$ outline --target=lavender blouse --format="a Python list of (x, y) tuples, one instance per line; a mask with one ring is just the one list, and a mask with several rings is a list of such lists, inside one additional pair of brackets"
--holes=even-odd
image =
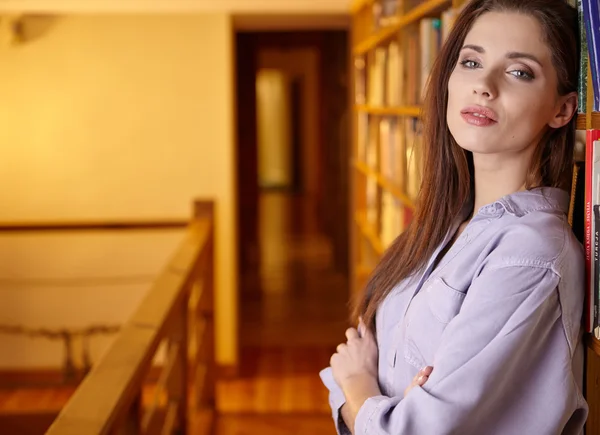
[[(355, 435), (440, 435), (444, 434), (511, 435), (582, 434), (588, 408), (582, 393), (583, 369), (583, 349), (581, 323), (584, 294), (584, 258), (582, 246), (574, 236), (566, 218), (570, 196), (564, 191), (553, 188), (540, 188), (509, 195), (480, 209), (434, 270), (431, 264), (456, 231), (458, 224), (452, 229), (421, 272), (399, 283), (379, 307), (376, 315), (380, 396), (369, 398), (359, 410), (355, 424)], [(329, 367), (320, 372), (321, 379), (330, 392), (329, 399), (338, 435), (350, 433), (338, 413), (345, 399)], [(433, 372), (424, 387), (414, 387), (405, 398), (402, 393), (420, 369), (428, 365), (433, 366)]]

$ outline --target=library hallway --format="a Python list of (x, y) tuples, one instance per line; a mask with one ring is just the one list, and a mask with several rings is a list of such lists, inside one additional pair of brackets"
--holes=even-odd
[[(213, 435), (306, 435), (335, 435), (327, 400), (327, 392), (317, 373), (328, 364), (329, 358), (344, 335), (347, 323), (348, 305), (347, 276), (334, 270), (332, 243), (324, 234), (315, 202), (301, 196), (275, 192), (260, 194), (260, 266), (249, 270), (241, 277), (240, 321), (241, 365), (237, 377), (216, 380), (216, 417)], [(0, 433), (43, 434), (75, 391), (76, 385), (38, 388), (20, 387), (0, 390)], [(191, 434), (205, 434), (203, 414), (191, 414)], [(144, 408), (151, 403), (154, 390), (151, 384), (144, 388), (143, 398)]]
[(342, 338), (347, 324), (348, 308), (348, 290), (346, 277), (333, 269), (331, 242), (322, 233), (314, 204), (304, 197), (275, 192), (260, 195), (260, 266), (241, 277), (241, 368), (238, 378), (219, 381), (217, 387), (217, 404), (218, 416), (215, 433), (220, 435), (273, 434), (334, 434), (327, 401), (327, 393), (318, 376), (319, 370), (328, 365), (329, 358)]

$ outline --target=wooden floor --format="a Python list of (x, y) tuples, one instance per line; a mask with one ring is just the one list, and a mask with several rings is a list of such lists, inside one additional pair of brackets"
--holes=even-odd
[[(21, 411), (28, 412), (55, 412), (61, 409), (76, 389), (73, 385), (68, 387), (36, 388), (20, 388), (0, 389), (0, 413), (9, 413)], [(2, 433), (0, 426), (0, 433)]]
[(215, 433), (219, 435), (274, 434), (335, 434), (327, 400), (327, 393), (317, 373), (328, 364), (329, 358), (344, 335), (348, 314), (348, 288), (346, 276), (334, 271), (331, 244), (320, 232), (309, 202), (301, 198), (275, 193), (261, 195), (261, 212), (260, 265), (254, 270), (247, 271), (242, 278), (241, 327), (241, 372), (239, 378), (219, 381), (217, 388), (217, 407), (219, 411)]
[[(327, 366), (330, 357), (343, 336), (347, 323), (347, 303), (348, 289), (346, 277), (334, 271), (330, 242), (320, 232), (308, 201), (279, 193), (263, 194), (261, 201), (261, 262), (241, 276), (241, 363), (239, 376), (232, 379), (222, 379), (217, 382), (217, 418), (214, 434), (221, 435), (319, 434), (335, 434), (327, 401), (327, 393), (318, 376), (318, 371)], [(74, 391), (73, 387), (60, 388), (0, 390), (0, 434), (15, 433), (26, 435), (43, 434), (53, 414), (58, 412)], [(39, 416), (30, 431), (15, 430), (14, 417), (19, 413), (32, 413)]]
[(243, 415), (230, 415), (226, 414), (220, 416), (217, 420), (214, 435), (269, 435), (273, 434), (284, 435), (335, 435), (336, 433), (330, 416), (320, 415), (299, 415), (287, 414), (259, 415), (255, 414)]

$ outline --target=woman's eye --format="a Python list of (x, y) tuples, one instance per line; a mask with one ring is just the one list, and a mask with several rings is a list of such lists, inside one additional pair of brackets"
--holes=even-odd
[(530, 72), (523, 70), (515, 70), (509, 72), (514, 76), (519, 79), (526, 80), (531, 80), (535, 77)]
[(480, 66), (478, 62), (471, 60), (466, 59), (466, 60), (461, 61), (460, 64), (464, 67), (470, 69), (474, 69), (479, 67)]

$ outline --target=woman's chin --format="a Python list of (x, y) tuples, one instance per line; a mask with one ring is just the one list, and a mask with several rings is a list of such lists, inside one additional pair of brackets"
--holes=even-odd
[(471, 137), (467, 138), (457, 139), (456, 141), (459, 146), (466, 151), (469, 151), (473, 153), (479, 153), (484, 154), (493, 153), (493, 147), (489, 142), (489, 137), (487, 141), (483, 138), (476, 138)]

